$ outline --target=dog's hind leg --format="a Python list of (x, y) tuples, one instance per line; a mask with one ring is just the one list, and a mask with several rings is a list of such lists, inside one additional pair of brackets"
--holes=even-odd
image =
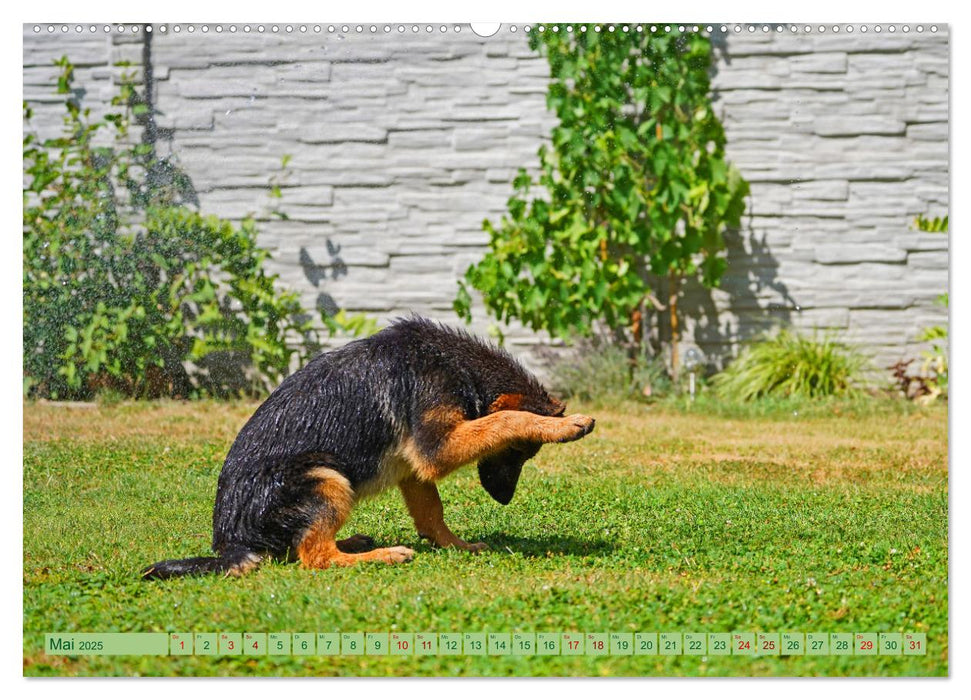
[(468, 543), (456, 536), (444, 522), (442, 503), (436, 485), (430, 482), (422, 482), (410, 477), (398, 484), (419, 535), (430, 540), (439, 547), (451, 546), (473, 552), (489, 549), (485, 543)]
[[(340, 550), (335, 536), (349, 516), (353, 501), (353, 491), (348, 480), (342, 474), (329, 468), (319, 467), (307, 473), (318, 480), (316, 488), (318, 515), (316, 519), (304, 533), (296, 549), (302, 568), (327, 568), (331, 566), (346, 566), (367, 561), (379, 561), (387, 563), (398, 563), (410, 561), (415, 553), (407, 547), (380, 548), (365, 552), (356, 553)], [(347, 544), (349, 540), (342, 540), (341, 544)]]

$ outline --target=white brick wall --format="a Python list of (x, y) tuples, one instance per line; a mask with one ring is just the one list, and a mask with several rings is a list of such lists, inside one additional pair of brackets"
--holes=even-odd
[[(193, 182), (205, 211), (231, 217), (267, 210), (267, 186), (285, 153), (292, 156), (281, 205), (290, 220), (264, 222), (261, 243), (274, 251), (272, 269), (312, 307), (326, 295), (350, 311), (366, 311), (383, 319), (414, 311), (456, 322), (451, 307), (460, 275), (484, 251), (483, 219), (502, 217), (517, 167), (536, 167), (536, 151), (555, 121), (545, 107), (548, 64), (529, 50), (522, 31), (481, 39), (464, 27), (461, 33), (327, 34), (155, 33), (152, 46), (159, 126), (171, 132), (170, 147)], [(919, 329), (947, 318), (933, 300), (948, 287), (947, 236), (915, 232), (909, 227), (916, 214), (945, 215), (948, 208), (948, 33), (820, 34), (743, 33), (716, 40), (715, 106), (726, 128), (729, 155), (753, 186), (742, 230), (731, 237), (730, 266), (720, 290), (710, 293), (689, 285), (683, 303), (688, 331), (707, 352), (724, 355), (737, 342), (780, 319), (804, 328), (835, 328), (866, 347), (882, 365), (916, 353)], [(24, 25), (24, 98), (35, 106), (37, 125), (48, 133), (60, 126), (51, 60), (66, 54), (77, 67), (78, 81), (90, 106), (107, 101), (122, 70), (115, 61), (142, 61), (141, 38), (95, 33), (37, 34)], [(524, 352), (539, 338), (520, 328), (506, 333), (512, 349)], [(475, 329), (483, 332), (492, 321), (478, 309)]]

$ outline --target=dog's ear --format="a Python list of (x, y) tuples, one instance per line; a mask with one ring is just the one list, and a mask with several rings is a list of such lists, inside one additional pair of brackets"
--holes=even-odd
[(503, 505), (507, 505), (512, 499), (524, 464), (539, 451), (540, 445), (527, 444), (507, 449), (499, 453), (481, 459), (478, 464), (480, 482), (485, 490), (498, 502)]
[(504, 410), (523, 410), (523, 405), (526, 398), (523, 394), (509, 393), (500, 394), (487, 410), (487, 413), (492, 413)]

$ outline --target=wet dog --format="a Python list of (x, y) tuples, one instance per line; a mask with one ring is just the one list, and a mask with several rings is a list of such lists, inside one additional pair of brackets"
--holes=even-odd
[(438, 546), (480, 551), (486, 544), (464, 542), (446, 526), (436, 482), (466, 464), (477, 462), (481, 486), (504, 506), (512, 500), (523, 466), (545, 443), (576, 441), (594, 430), (594, 419), (581, 415), (564, 416), (566, 405), (549, 396), (539, 381), (507, 353), (470, 335), (421, 318), (401, 319), (373, 336), (320, 355), (282, 382), (242, 428), (229, 452), (219, 478), (213, 517), (213, 550), (217, 556), (161, 561), (143, 570), (144, 578), (159, 578), (210, 573), (240, 575), (256, 567), (265, 556), (296, 560), (304, 567), (319, 568), (369, 561), (408, 562), (415, 552), (403, 546), (374, 548), (371, 538), (361, 535), (338, 541), (334, 538), (358, 500), (392, 487), (399, 487), (419, 535)]

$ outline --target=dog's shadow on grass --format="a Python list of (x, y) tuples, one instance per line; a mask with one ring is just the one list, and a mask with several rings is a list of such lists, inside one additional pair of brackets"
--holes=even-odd
[(512, 536), (507, 533), (492, 532), (483, 534), (481, 539), (489, 545), (491, 551), (503, 554), (516, 554), (528, 558), (544, 558), (563, 555), (588, 556), (606, 556), (612, 554), (618, 547), (614, 541), (596, 538), (581, 538), (559, 535), (549, 535), (537, 537), (524, 537)]

